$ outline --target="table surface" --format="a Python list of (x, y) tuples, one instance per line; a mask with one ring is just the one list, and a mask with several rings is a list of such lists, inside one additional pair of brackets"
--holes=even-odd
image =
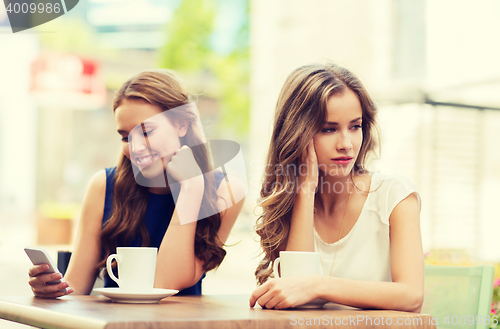
[(323, 308), (315, 309), (266, 310), (259, 308), (250, 308), (248, 304), (249, 295), (206, 295), (204, 296), (174, 296), (164, 299), (158, 304), (126, 304), (114, 303), (104, 296), (66, 296), (57, 300), (23, 296), (0, 296), (0, 318), (43, 328), (101, 329), (170, 328), (271, 328), (275, 329), (303, 327), (312, 328), (318, 327), (327, 328), (339, 327), (348, 328), (435, 328), (430, 315), (394, 311), (366, 310), (353, 309), (334, 304), (326, 304)]

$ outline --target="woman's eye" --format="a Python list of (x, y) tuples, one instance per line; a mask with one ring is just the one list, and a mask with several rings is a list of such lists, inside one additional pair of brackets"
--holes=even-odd
[(353, 125), (355, 126), (351, 127), (351, 129), (355, 130), (362, 129), (362, 126), (360, 125)]
[(330, 133), (335, 131), (335, 128), (325, 128), (321, 131), (324, 133)]
[[(132, 140), (132, 136), (130, 135), (126, 136), (124, 136), (121, 138), (122, 142), (130, 142), (128, 141)], [(147, 137), (155, 130), (154, 129), (147, 131), (143, 131), (142, 133), (144, 137)]]

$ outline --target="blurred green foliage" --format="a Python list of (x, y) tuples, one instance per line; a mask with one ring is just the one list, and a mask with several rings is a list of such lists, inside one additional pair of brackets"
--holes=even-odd
[(56, 51), (66, 53), (72, 53), (92, 57), (96, 55), (96, 51), (100, 55), (104, 53), (113, 53), (117, 52), (109, 49), (103, 49), (99, 48), (93, 28), (86, 23), (83, 19), (74, 16), (64, 17), (64, 16), (34, 28), (39, 32), (40, 41), (42, 48), (52, 51)]
[(246, 136), (249, 129), (249, 110), (250, 106), (249, 91), (250, 66), (249, 61), (249, 42), (248, 1), (245, 2), (246, 10), (245, 21), (241, 23), (241, 27), (234, 43), (237, 47), (230, 53), (225, 55), (216, 52), (211, 45), (211, 39), (214, 29), (214, 24), (218, 3), (214, 0), (183, 0), (174, 13), (172, 19), (167, 26), (167, 41), (160, 51), (160, 66), (184, 73), (191, 74), (196, 73), (202, 78), (209, 76), (209, 83), (214, 84), (216, 88), (209, 87), (210, 93), (206, 95), (217, 99), (220, 105), (219, 120), (219, 130), (240, 137)]
[[(218, 122), (217, 131), (222, 131), (225, 138), (238, 137), (246, 137), (249, 129), (249, 111), (250, 107), (249, 84), (250, 73), (249, 52), (249, 9), (248, 0), (238, 0), (244, 9), (246, 14), (239, 23), (240, 29), (233, 42), (233, 50), (229, 53), (221, 54), (214, 49), (213, 40), (216, 18), (222, 5), (226, 4), (231, 0), (181, 0), (166, 28), (166, 43), (158, 50), (159, 60), (159, 66), (175, 70), (183, 76), (188, 76), (199, 81), (194, 84), (201, 88), (203, 95), (217, 100), (218, 106)], [(93, 28), (82, 19), (77, 17), (61, 17), (46, 24), (42, 27), (36, 27), (40, 31), (57, 31), (57, 33), (40, 33), (42, 48), (52, 51), (68, 52), (91, 58), (113, 62), (117, 61), (123, 55), (124, 51), (120, 49), (108, 49), (99, 43), (99, 39)], [(110, 69), (105, 74), (107, 88), (115, 89), (119, 87), (125, 78), (118, 71)]]
[(215, 10), (214, 2), (210, 0), (184, 0), (177, 9), (174, 14), (167, 27), (167, 34), (168, 41), (161, 50), (161, 60), (160, 64), (164, 67), (176, 70), (192, 72), (208, 69), (210, 60), (213, 55), (210, 45), (210, 37), (214, 26)]

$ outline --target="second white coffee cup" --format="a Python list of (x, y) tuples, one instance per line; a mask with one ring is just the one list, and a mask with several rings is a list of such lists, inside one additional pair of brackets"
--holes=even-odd
[[(280, 251), (280, 256), (274, 262), (273, 270), (276, 277), (283, 277), (281, 278), (313, 275), (320, 275), (320, 252), (288, 251)], [(280, 267), (280, 271), (281, 275), (278, 275), (278, 264)]]
[[(109, 255), (106, 262), (107, 271), (111, 279), (117, 283), (121, 290), (128, 292), (145, 292), (152, 291), (154, 287), (157, 253), (157, 248), (153, 247), (117, 247), (117, 253)], [(116, 258), (119, 279), (114, 274), (112, 270), (112, 261)]]

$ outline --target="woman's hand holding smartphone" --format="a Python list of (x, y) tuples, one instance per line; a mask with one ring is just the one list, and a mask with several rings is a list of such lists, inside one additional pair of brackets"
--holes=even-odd
[(68, 294), (74, 292), (74, 289), (70, 288), (68, 283), (62, 280), (62, 275), (54, 264), (46, 251), (40, 248), (25, 248), (25, 251), (34, 265), (29, 270), (29, 284), (35, 296), (45, 298), (57, 298)]

